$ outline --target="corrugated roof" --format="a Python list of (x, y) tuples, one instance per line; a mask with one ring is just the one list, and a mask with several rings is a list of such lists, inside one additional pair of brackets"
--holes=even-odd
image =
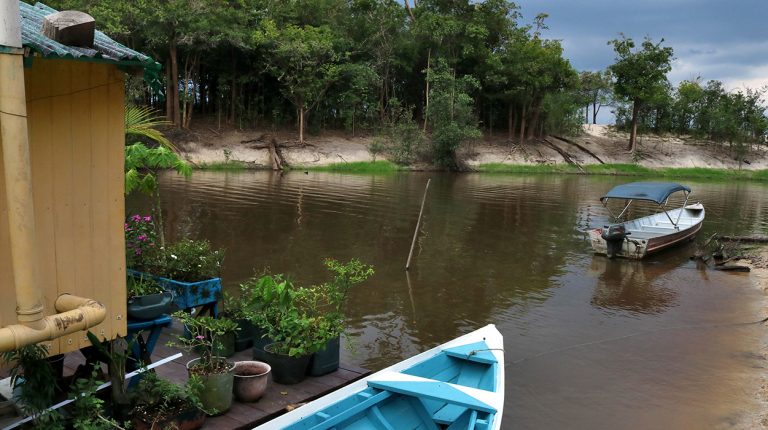
[(85, 60), (94, 59), (100, 61), (120, 64), (129, 66), (133, 65), (145, 68), (159, 68), (153, 59), (141, 53), (128, 48), (110, 38), (100, 31), (95, 31), (94, 49), (76, 47), (64, 45), (43, 35), (41, 30), (44, 17), (50, 14), (59, 12), (39, 2), (33, 6), (20, 1), (20, 6), (22, 22), (22, 44), (46, 58), (67, 58)]

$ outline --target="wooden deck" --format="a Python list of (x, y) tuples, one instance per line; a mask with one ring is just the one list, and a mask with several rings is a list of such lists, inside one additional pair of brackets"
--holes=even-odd
[[(300, 404), (317, 398), (370, 374), (369, 370), (342, 364), (338, 371), (319, 377), (309, 377), (304, 381), (295, 385), (285, 385), (277, 384), (270, 380), (267, 390), (259, 401), (252, 403), (241, 403), (235, 400), (230, 410), (224, 414), (206, 419), (203, 429), (229, 430), (234, 429), (249, 429), (268, 421), (286, 412), (286, 406)], [(187, 379), (186, 363), (198, 355), (185, 353), (182, 357), (155, 368), (158, 375), (179, 384), (185, 383)], [(180, 327), (175, 322), (173, 327), (164, 330), (152, 355), (153, 362), (180, 352), (179, 350), (165, 346), (169, 339), (169, 331), (181, 331)], [(80, 353), (67, 354), (65, 361), (65, 375), (72, 374), (77, 366), (85, 360)], [(250, 348), (235, 354), (228, 360), (235, 361), (252, 360), (252, 352)]]

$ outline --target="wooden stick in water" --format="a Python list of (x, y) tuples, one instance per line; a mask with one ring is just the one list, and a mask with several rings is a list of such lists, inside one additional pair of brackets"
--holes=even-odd
[(409, 255), (406, 263), (405, 270), (408, 271), (409, 269), (414, 247), (416, 242), (417, 237), (421, 219), (423, 212), (424, 207), (427, 193), (431, 178), (427, 182), (424, 193), (418, 218), (410, 249)]

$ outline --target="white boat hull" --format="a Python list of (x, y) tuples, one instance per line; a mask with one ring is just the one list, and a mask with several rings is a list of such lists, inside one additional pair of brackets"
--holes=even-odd
[[(622, 244), (620, 252), (614, 255), (618, 257), (637, 259), (641, 259), (647, 255), (693, 239), (701, 228), (705, 215), (704, 207), (699, 202), (685, 207), (655, 214), (622, 223), (628, 235)], [(595, 253), (608, 255), (608, 246), (606, 240), (602, 238), (603, 228), (596, 228), (588, 231), (588, 239)], [(669, 219), (677, 221), (675, 226)]]

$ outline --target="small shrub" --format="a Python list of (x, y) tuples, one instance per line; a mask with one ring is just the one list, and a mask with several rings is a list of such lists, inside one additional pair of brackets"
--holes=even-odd
[(184, 282), (195, 282), (220, 276), (224, 254), (223, 250), (213, 249), (209, 241), (205, 240), (194, 240), (186, 239), (167, 246), (156, 253), (156, 258), (147, 264), (149, 272), (158, 276)]

